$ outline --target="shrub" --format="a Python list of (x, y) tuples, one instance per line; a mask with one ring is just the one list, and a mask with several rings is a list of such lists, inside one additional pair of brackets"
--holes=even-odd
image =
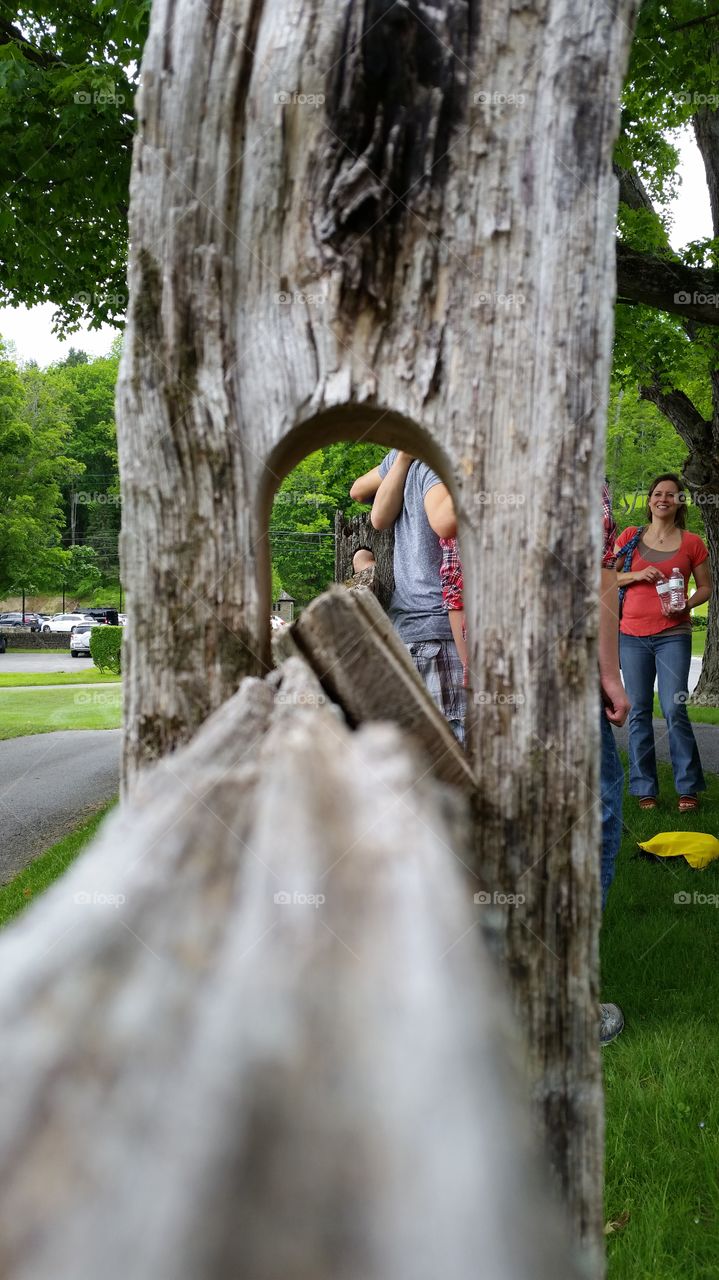
[(107, 670), (119, 675), (121, 671), (121, 649), (123, 628), (119, 626), (102, 625), (93, 628), (90, 635), (90, 651), (95, 666), (101, 671)]

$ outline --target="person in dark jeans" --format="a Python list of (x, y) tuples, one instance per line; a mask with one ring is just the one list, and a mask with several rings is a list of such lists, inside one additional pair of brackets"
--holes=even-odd
[[(616, 861), (621, 842), (624, 775), (611, 726), (621, 727), (631, 708), (622, 680), (619, 663), (619, 643), (618, 590), (614, 549), (616, 538), (616, 525), (613, 518), (609, 491), (606, 483), (603, 490), (603, 546), (600, 603), (599, 658), (601, 697), (601, 755), (600, 778), (602, 849), (601, 854), (601, 878), (602, 910), (606, 905), (608, 892), (614, 877)], [(609, 1043), (619, 1035), (624, 1025), (624, 1016), (620, 1007), (612, 1003), (600, 1005), (600, 1040), (603, 1045)]]

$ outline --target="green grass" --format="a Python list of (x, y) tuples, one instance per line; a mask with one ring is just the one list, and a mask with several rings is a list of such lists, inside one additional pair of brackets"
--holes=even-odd
[(70, 729), (106, 729), (119, 727), (121, 723), (121, 686), (116, 684), (107, 688), (94, 689), (50, 688), (39, 690), (12, 688), (0, 691), (0, 740), (26, 735)]
[(20, 655), (25, 656), (31, 654), (45, 654), (64, 655), (69, 657), (69, 647), (61, 648), (45, 648), (31, 649), (8, 645), (7, 653), (11, 655)]
[(117, 803), (113, 800), (41, 855), (5, 886), (0, 886), (0, 927), (19, 913), (36, 897), (64, 872), (93, 837), (106, 814)]
[(707, 633), (706, 628), (694, 628), (691, 635), (692, 643), (692, 656), (703, 656), (705, 649), (706, 635)]
[(94, 668), (66, 672), (26, 673), (0, 672), (0, 689), (16, 687), (66, 685), (90, 683), (118, 683), (118, 678), (115, 674), (108, 672), (101, 672)]
[(719, 897), (719, 861), (702, 872), (692, 871), (682, 859), (661, 863), (634, 860), (636, 843), (662, 831), (699, 829), (719, 837), (719, 778), (710, 774), (699, 815), (678, 815), (670, 767), (659, 764), (660, 784), (666, 800), (656, 812), (643, 813), (631, 797), (625, 799), (625, 836), (603, 924), (601, 943), (603, 999), (617, 1001), (625, 1011), (626, 1031), (603, 1051), (606, 1093), (606, 1221), (616, 1221), (629, 1214), (627, 1225), (608, 1238), (609, 1280), (717, 1280), (719, 1247), (719, 1061), (717, 1055), (716, 1013), (719, 996), (717, 965), (719, 907), (706, 903), (675, 904), (674, 895), (683, 891)]

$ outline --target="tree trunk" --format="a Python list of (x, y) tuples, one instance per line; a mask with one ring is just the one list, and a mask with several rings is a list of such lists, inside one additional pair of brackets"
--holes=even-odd
[[(581, 1236), (598, 1250), (601, 1240), (601, 1093), (597, 1042), (598, 780), (597, 598), (604, 433), (612, 327), (616, 186), (611, 159), (634, 0), (530, 0), (517, 6), (456, 0), (435, 7), (422, 0), (226, 0), (221, 11), (186, 0), (155, 0), (139, 95), (130, 223), (130, 311), (117, 400), (123, 494), (122, 573), (131, 620), (126, 651), (124, 760), (127, 786), (143, 764), (183, 743), (245, 676), (269, 666), (268, 510), (280, 479), (308, 452), (337, 439), (389, 440), (432, 463), (451, 484), (459, 516), (474, 693), (469, 736), (478, 782), (477, 864), (498, 895), (484, 913), (511, 974), (552, 1161)], [(507, 893), (524, 897), (521, 909), (508, 905)]]

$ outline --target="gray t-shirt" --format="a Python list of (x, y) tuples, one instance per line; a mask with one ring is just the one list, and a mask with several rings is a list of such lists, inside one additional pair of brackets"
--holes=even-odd
[[(402, 509), (394, 525), (394, 567), (395, 589), (390, 603), (389, 616), (401, 639), (407, 644), (417, 641), (453, 639), (447, 612), (443, 608), (440, 572), (442, 553), (438, 537), (431, 528), (424, 507), (424, 498), (431, 488), (442, 481), (426, 464), (414, 460), (410, 466), (406, 479)], [(393, 450), (380, 462), (379, 471), (383, 479), (398, 454)]]

